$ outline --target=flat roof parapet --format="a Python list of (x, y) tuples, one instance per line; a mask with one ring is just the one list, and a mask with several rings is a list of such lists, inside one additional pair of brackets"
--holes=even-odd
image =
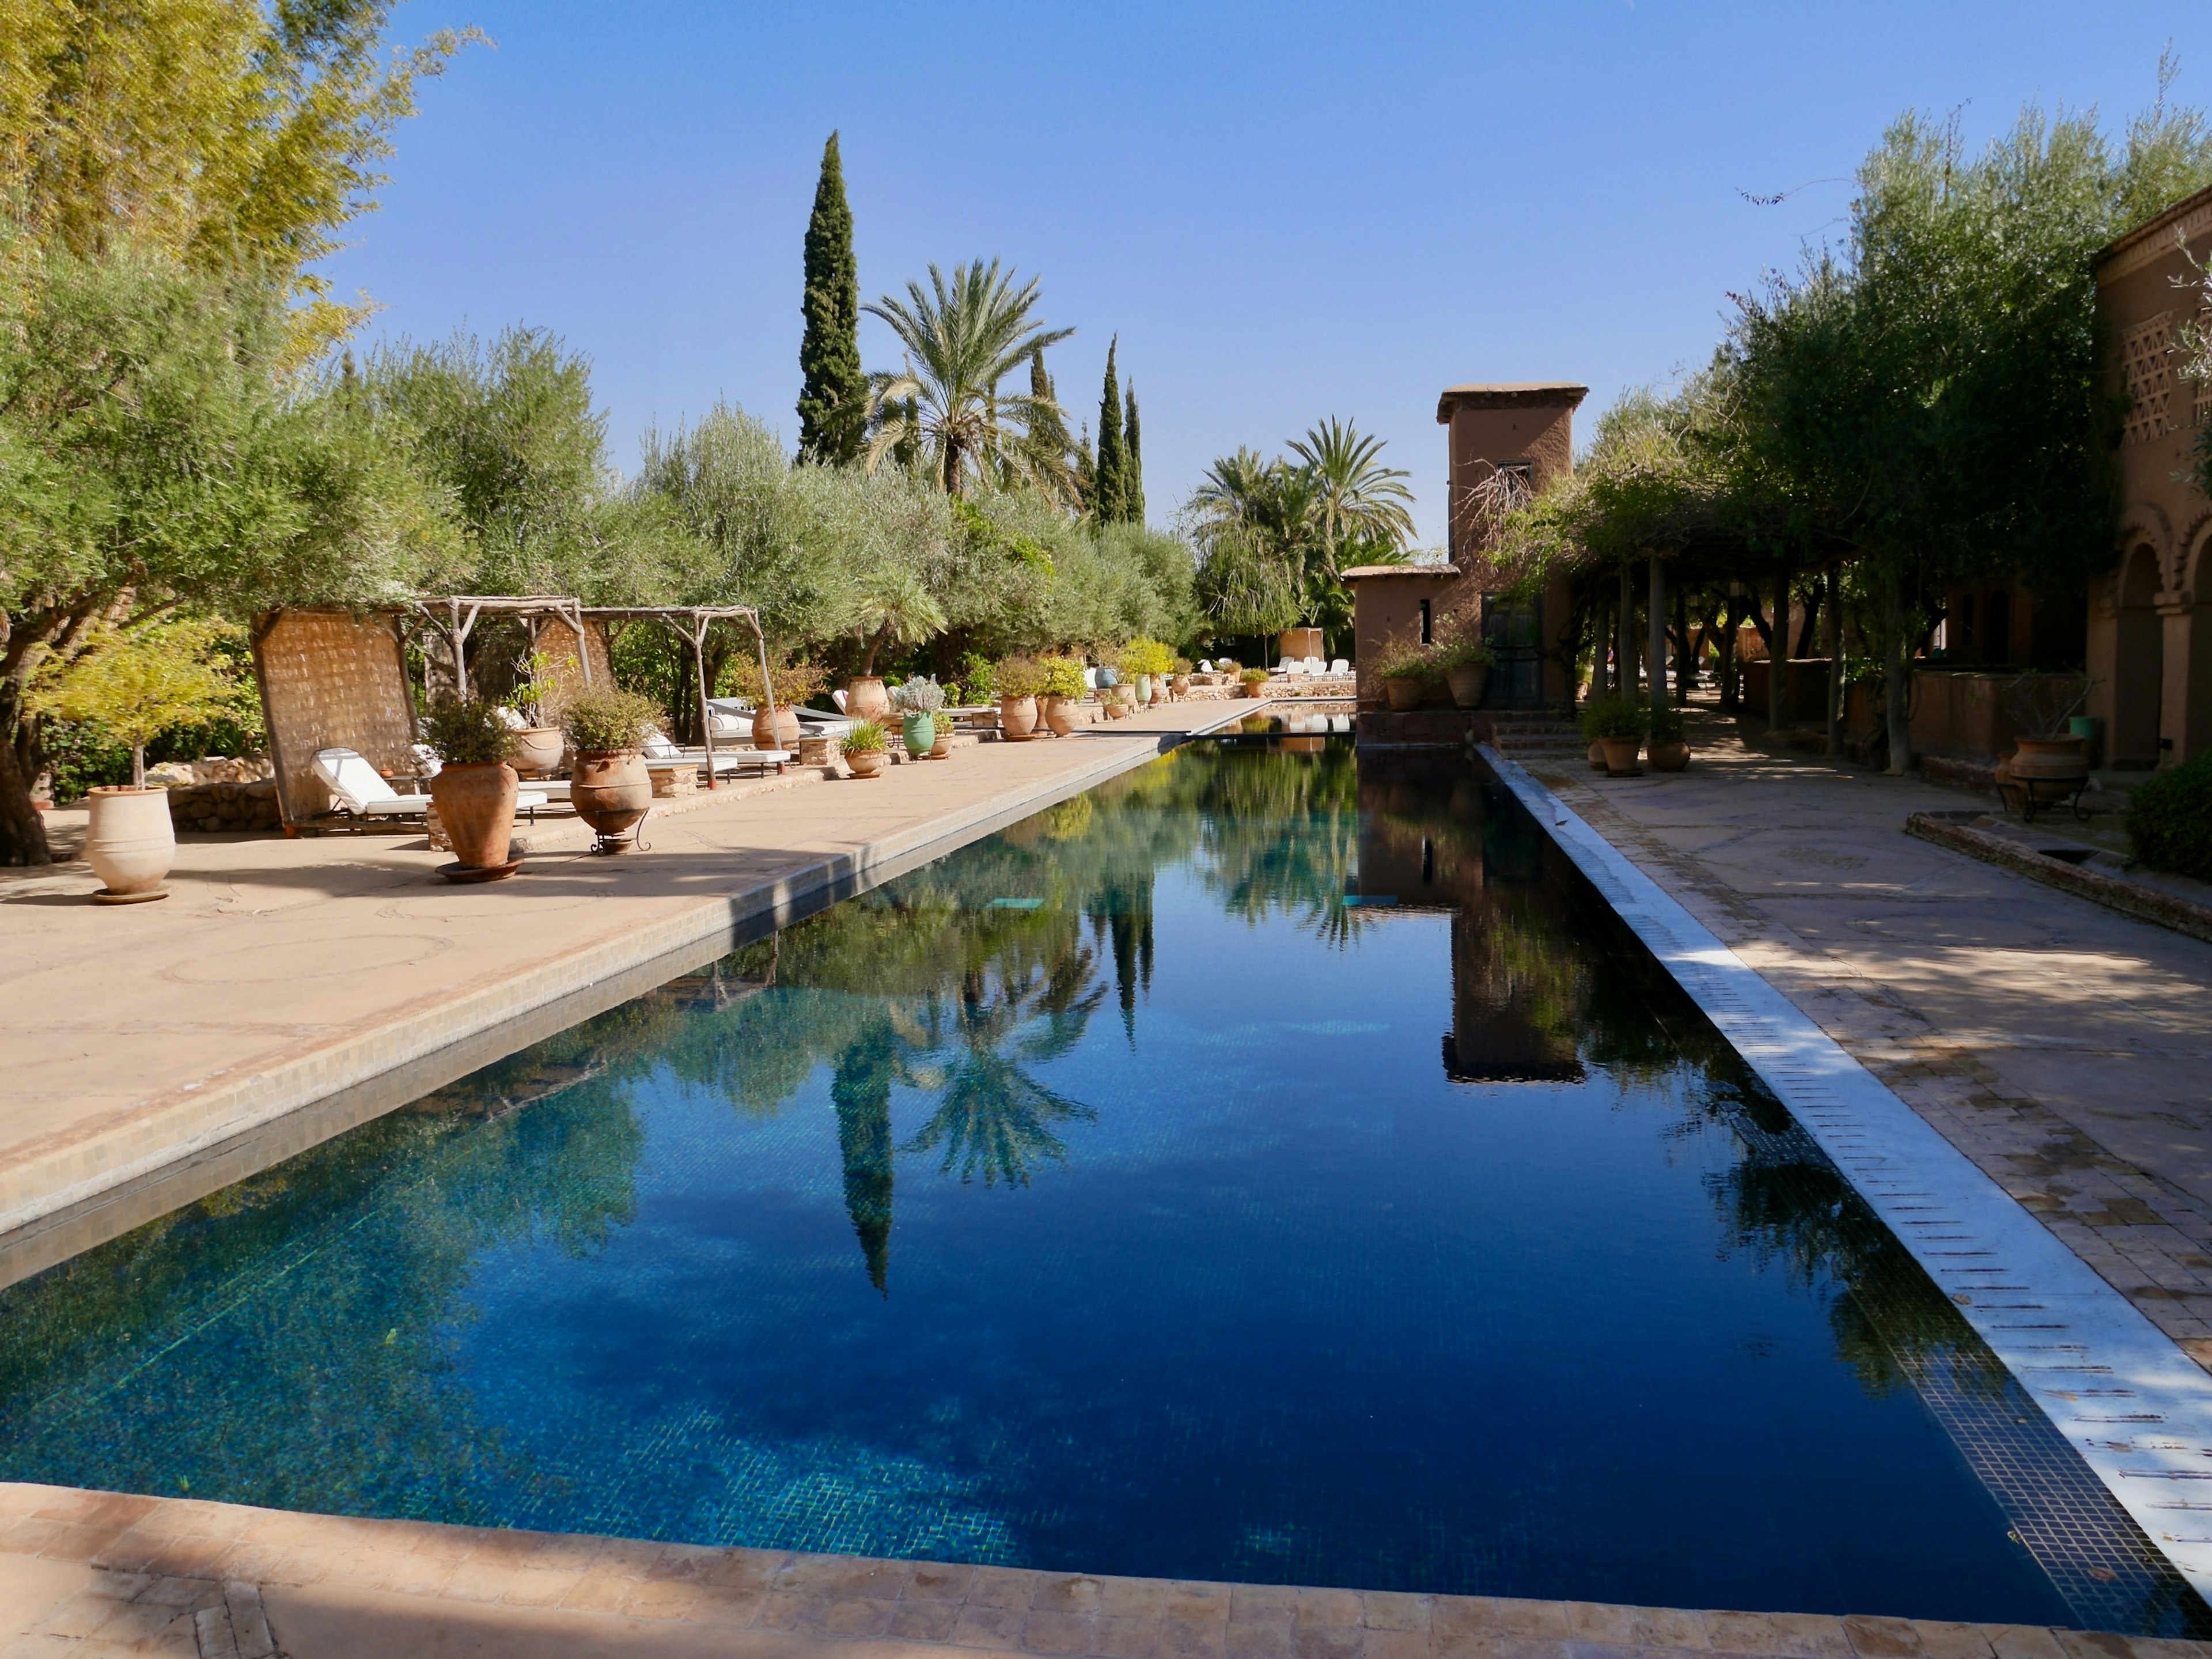
[(1528, 383), (1471, 383), (1449, 386), (1440, 394), (1437, 418), (1439, 424), (1449, 424), (1456, 408), (1488, 409), (1559, 406), (1572, 410), (1588, 396), (1588, 386), (1572, 382), (1531, 382)]

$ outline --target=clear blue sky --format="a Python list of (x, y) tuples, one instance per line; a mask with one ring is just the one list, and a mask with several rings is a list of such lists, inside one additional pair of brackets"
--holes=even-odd
[[(2212, 11), (2201, 5), (1622, 3), (1519, 5), (837, 4), (580, 3), (562, 0), (409, 0), (396, 18), (400, 38), (474, 22), (498, 42), (465, 53), (401, 132), (383, 203), (328, 269), (343, 292), (363, 288), (386, 307), (370, 331), (432, 336), (523, 320), (551, 327), (592, 357), (618, 463), (632, 466), (639, 434), (731, 398), (794, 440), (801, 240), (825, 135), (841, 130), (864, 299), (979, 253), (1041, 276), (1044, 317), (1080, 331), (1051, 357), (1063, 402), (1093, 425), (1109, 336), (1142, 402), (1150, 514), (1164, 524), (1213, 457), (1246, 442), (1269, 451), (1331, 412), (1388, 439), (1387, 459), (1413, 472), (1425, 539), (1441, 540), (1443, 451), (1435, 394), (1456, 380), (1577, 379), (1593, 388), (1582, 426), (1618, 392), (1702, 362), (1738, 291), (1840, 226), (1853, 166), (1899, 110), (1958, 108), (1975, 140), (2009, 123), (2025, 100), (2099, 108), (2111, 126), (2153, 99), (2159, 51), (2171, 40), (2182, 63), (2177, 100), (2212, 105)], [(863, 319), (868, 366), (896, 367), (885, 330)], [(1788, 191), (1781, 205), (1753, 206), (1740, 193)]]

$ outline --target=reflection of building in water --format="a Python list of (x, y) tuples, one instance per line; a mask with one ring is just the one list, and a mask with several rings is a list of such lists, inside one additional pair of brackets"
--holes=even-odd
[[(1382, 911), (1444, 910), (1452, 917), (1453, 1024), (1442, 1041), (1446, 1075), (1464, 1082), (1580, 1081), (1584, 1074), (1577, 1044), (1586, 978), (1552, 916), (1545, 881), (1546, 844), (1537, 824), (1486, 793), (1500, 788), (1468, 776), (1464, 760), (1455, 751), (1361, 757), (1359, 784), (1361, 817), (1358, 897)], [(1443, 784), (1450, 786), (1449, 807), (1440, 815), (1434, 805)]]

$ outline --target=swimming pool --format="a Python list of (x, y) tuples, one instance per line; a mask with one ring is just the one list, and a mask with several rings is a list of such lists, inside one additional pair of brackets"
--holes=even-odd
[(1196, 743), (0, 1295), (0, 1476), (362, 1514), (1176, 1577), (2203, 1632), (2204, 1612), (1813, 1146), (1601, 911), (1528, 815), (1455, 757), (1358, 757), (1343, 739), (1310, 733)]

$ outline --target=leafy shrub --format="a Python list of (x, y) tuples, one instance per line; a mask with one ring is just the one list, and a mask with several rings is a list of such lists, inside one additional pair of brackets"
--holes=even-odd
[(1167, 674), (1172, 671), (1176, 658), (1172, 647), (1157, 640), (1139, 638), (1130, 641), (1118, 653), (1118, 665), (1128, 675), (1156, 676)]
[(1686, 736), (1686, 727), (1683, 715), (1678, 708), (1671, 706), (1650, 714), (1648, 736), (1654, 744), (1664, 744), (1680, 740)]
[(1238, 674), (1239, 682), (1248, 684), (1263, 684), (1269, 677), (1268, 672), (1263, 668), (1252, 667), (1241, 670)]
[(1587, 700), (1580, 714), (1581, 732), (1585, 743), (1607, 739), (1642, 738), (1650, 724), (1650, 707), (1640, 700), (1615, 693)]
[(885, 752), (888, 747), (888, 735), (884, 727), (873, 720), (863, 720), (855, 724), (841, 742), (841, 751), (848, 756)]
[(997, 665), (996, 676), (998, 694), (1001, 699), (1036, 696), (1043, 690), (1046, 678), (1045, 671), (1036, 659), (1024, 656), (1006, 658)]
[(1067, 698), (1081, 698), (1086, 691), (1083, 664), (1073, 657), (1056, 656), (1045, 659), (1041, 665), (1045, 678), (1042, 695)]
[(2205, 754), (2154, 777), (2131, 792), (2124, 821), (2136, 857), (2148, 866), (2199, 879), (2212, 880), (2212, 754)]
[[(801, 660), (772, 665), (770, 683), (778, 708), (799, 708), (811, 702), (828, 687), (830, 677), (825, 669)], [(765, 696), (758, 658), (740, 649), (724, 666), (717, 678), (718, 694), (741, 698), (759, 708)]]
[(1411, 639), (1399, 639), (1387, 641), (1375, 655), (1371, 665), (1378, 677), (1386, 679), (1415, 679), (1430, 678), (1442, 672), (1434, 647), (1424, 646)]
[(422, 719), (423, 739), (447, 765), (493, 764), (507, 759), (514, 735), (492, 700), (480, 698), (465, 698), (448, 694), (435, 699)]
[(1480, 623), (1465, 612), (1453, 612), (1445, 618), (1436, 644), (1430, 652), (1430, 659), (1438, 671), (1464, 666), (1487, 665), (1493, 661), (1493, 653), (1481, 634)]
[(562, 726), (572, 747), (579, 752), (628, 750), (640, 748), (659, 716), (653, 703), (641, 695), (616, 689), (599, 689), (577, 696), (562, 715)]
[(976, 704), (988, 704), (996, 702), (999, 696), (996, 665), (988, 658), (972, 651), (963, 654), (957, 669), (958, 680), (969, 701)]

